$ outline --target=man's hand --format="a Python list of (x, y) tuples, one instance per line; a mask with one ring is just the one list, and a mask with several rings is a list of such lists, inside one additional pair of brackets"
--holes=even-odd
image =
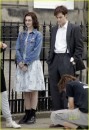
[(74, 66), (76, 64), (73, 57), (71, 57), (70, 60), (70, 61)]

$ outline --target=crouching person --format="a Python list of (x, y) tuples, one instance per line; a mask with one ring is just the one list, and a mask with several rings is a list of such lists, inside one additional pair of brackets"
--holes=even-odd
[(51, 113), (51, 117), (52, 123), (55, 125), (53, 126), (61, 125), (65, 127), (66, 128), (84, 129), (84, 128), (88, 129), (88, 90), (89, 86), (88, 85), (83, 83), (79, 81), (74, 77), (70, 75), (64, 75), (61, 79), (59, 83), (58, 82), (58, 87), (61, 92), (65, 91), (66, 93), (66, 95), (68, 99), (68, 109), (54, 111)]

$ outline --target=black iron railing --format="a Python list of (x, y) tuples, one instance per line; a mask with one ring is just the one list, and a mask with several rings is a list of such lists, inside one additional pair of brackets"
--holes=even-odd
[[(1, 26), (1, 40), (6, 43), (8, 44), (8, 48), (6, 50), (3, 54), (3, 68), (6, 75), (6, 81), (8, 81), (7, 88), (8, 92), (8, 96), (10, 104), (12, 114), (13, 113), (20, 113), (24, 112), (24, 103), (23, 94), (22, 92), (19, 96), (18, 94), (19, 93), (15, 92), (13, 88), (14, 84), (12, 80), (13, 73), (16, 71), (13, 72), (13, 68), (15, 71), (16, 66), (15, 61), (15, 45), (16, 41), (19, 31), (23, 30), (24, 28), (22, 24), (23, 23), (14, 23), (16, 22), (11, 23), (7, 22), (3, 22)], [(52, 105), (51, 100), (50, 89), (48, 73), (46, 61), (48, 54), (48, 53), (50, 46), (51, 28), (53, 25), (51, 23), (48, 25), (44, 23), (43, 25), (40, 25), (40, 31), (42, 32), (43, 36), (43, 45), (40, 57), (42, 63), (44, 76), (45, 80), (45, 84), (46, 90), (41, 92), (39, 92), (38, 106), (37, 110), (40, 111), (48, 111), (52, 110)], [(86, 48), (88, 48), (88, 24), (84, 25), (83, 26), (82, 23), (80, 25), (82, 29), (82, 31), (86, 30), (83, 35), (84, 39), (84, 43)], [(88, 59), (87, 55), (84, 54), (83, 58), (84, 62), (85, 60), (86, 66), (88, 66), (87, 58)], [(80, 80), (82, 81), (83, 76), (83, 72), (81, 70), (78, 75), (79, 75)], [(86, 78), (86, 84), (88, 81), (88, 73), (87, 68), (85, 72), (84, 71)], [(6, 74), (6, 72), (8, 68), (8, 72)], [(15, 78), (14, 76), (13, 80)]]

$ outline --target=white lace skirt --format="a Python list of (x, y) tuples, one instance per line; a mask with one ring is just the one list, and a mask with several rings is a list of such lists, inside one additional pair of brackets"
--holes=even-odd
[(36, 91), (40, 91), (45, 90), (44, 78), (43, 73), (42, 66), (40, 60), (37, 60), (33, 62), (28, 66), (28, 70), (25, 72), (23, 72), (17, 65), (16, 75), (16, 79), (15, 77), (16, 81), (14, 82), (16, 82), (15, 86), (16, 84), (16, 91), (19, 92), (27, 92)]

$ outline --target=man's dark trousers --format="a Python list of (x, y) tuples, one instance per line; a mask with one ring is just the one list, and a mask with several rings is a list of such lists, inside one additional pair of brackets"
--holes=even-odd
[(58, 87), (57, 85), (62, 75), (67, 74), (74, 75), (75, 71), (74, 67), (70, 61), (70, 57), (69, 53), (58, 53), (60, 54), (55, 54), (53, 61), (48, 67), (49, 73), (50, 89), (52, 99), (53, 109), (54, 110), (66, 109), (67, 107), (67, 102), (66, 95), (64, 92), (63, 94), (59, 93)]

